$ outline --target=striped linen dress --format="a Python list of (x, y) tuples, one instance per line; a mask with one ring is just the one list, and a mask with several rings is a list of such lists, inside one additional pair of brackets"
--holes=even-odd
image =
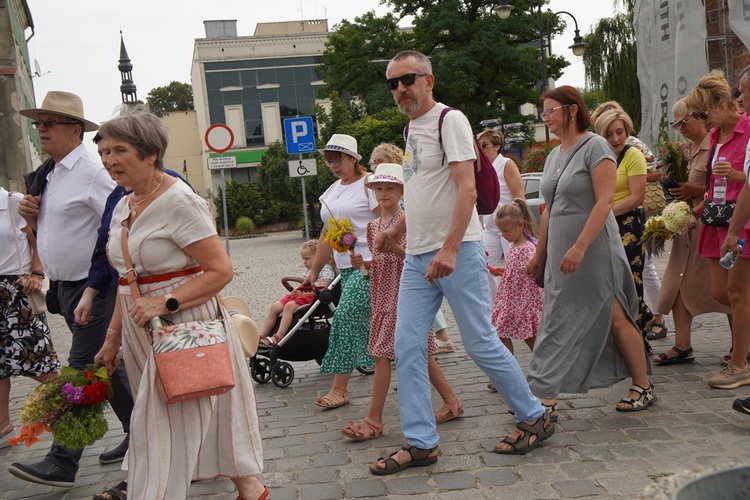
[[(236, 386), (225, 394), (166, 405), (153, 358), (150, 337), (124, 313), (123, 318), (123, 358), (135, 401), (130, 432), (130, 444), (126, 465), (128, 472), (128, 499), (159, 499), (186, 498), (191, 480), (224, 477), (242, 477), (259, 475), (262, 471), (263, 458), (254, 388), (237, 333), (231, 321), (225, 321)], [(215, 234), (214, 225), (205, 202), (178, 182), (151, 203), (134, 223), (128, 238), (129, 251), (138, 275), (156, 275), (194, 267), (196, 263), (181, 248)], [(127, 199), (123, 199), (116, 208), (113, 216), (108, 249), (110, 260), (120, 274), (124, 274), (125, 269), (121, 247), (122, 223), (128, 216)], [(223, 312), (213, 298), (208, 303), (169, 315), (167, 319), (175, 323), (220, 317)], [(196, 276), (192, 275), (140, 286), (142, 297), (158, 297), (169, 293)], [(133, 302), (129, 286), (119, 286), (120, 310), (127, 311)]]

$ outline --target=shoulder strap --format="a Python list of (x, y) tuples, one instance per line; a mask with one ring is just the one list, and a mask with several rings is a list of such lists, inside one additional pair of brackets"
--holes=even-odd
[(622, 160), (623, 160), (626, 153), (631, 147), (630, 145), (625, 145), (622, 150), (620, 154), (618, 156), (616, 160), (616, 164), (619, 166)]
[(130, 256), (128, 246), (128, 231), (123, 229), (121, 238), (123, 258), (126, 266), (126, 272), (125, 277), (131, 290), (131, 293), (134, 300), (142, 297), (137, 282), (137, 275)]
[(711, 150), (707, 159), (706, 170), (707, 170), (706, 181), (706, 191), (708, 191), (710, 187), (710, 181), (712, 173), (712, 160), (716, 151), (716, 145), (714, 145)]
[[(438, 125), (438, 137), (440, 146), (442, 149), (442, 127), (446, 113), (456, 108), (446, 107), (441, 111), (439, 118)], [(409, 122), (407, 122), (403, 132), (403, 136), (405, 143), (408, 137), (409, 127)]]
[(19, 268), (19, 276), (23, 276), (25, 273), (23, 268), (22, 255), (21, 257), (20, 244), (18, 238), (14, 212), (13, 206), (11, 200), (11, 192), (8, 192), (8, 210), (11, 223), (11, 228), (14, 238), (15, 245), (16, 249), (16, 254), (18, 262)]
[(547, 206), (547, 210), (550, 210), (551, 215), (551, 209), (554, 199), (559, 181), (568, 165), (572, 159), (577, 153), (593, 136), (589, 135), (585, 140), (579, 144), (568, 158), (560, 171), (560, 175), (558, 176), (553, 189), (552, 197)]

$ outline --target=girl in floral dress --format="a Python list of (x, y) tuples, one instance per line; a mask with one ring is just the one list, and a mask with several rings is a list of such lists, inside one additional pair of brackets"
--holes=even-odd
[(501, 206), (496, 213), (495, 222), (503, 237), (511, 243), (505, 257), (505, 269), (496, 294), (492, 314), (492, 322), (502, 343), (513, 353), (512, 339), (524, 340), (532, 351), (542, 312), (544, 292), (524, 270), (525, 265), (535, 253), (536, 241), (536, 227), (526, 202), (520, 198), (515, 198), (511, 203)]
[[(384, 427), (382, 415), (390, 383), (391, 373), (390, 359), (394, 359), (395, 330), (399, 285), (405, 253), (406, 234), (398, 241), (389, 237), (382, 252), (376, 249), (374, 243), (378, 233), (390, 227), (405, 216), (398, 203), (403, 195), (403, 168), (396, 164), (383, 163), (378, 165), (375, 175), (368, 181), (368, 187), (373, 190), (381, 210), (380, 218), (369, 221), (367, 228), (367, 239), (372, 255), (372, 262), (365, 262), (360, 254), (353, 254), (351, 258), (352, 267), (357, 268), (362, 265), (370, 268), (371, 312), (371, 325), (368, 350), (375, 360), (375, 370), (371, 403), (367, 416), (359, 423), (350, 420), (342, 431), (343, 435), (353, 440), (360, 441), (370, 440), (382, 436)], [(430, 379), (444, 401), (443, 407), (435, 412), (436, 422), (441, 423), (460, 416), (464, 413), (461, 402), (452, 390), (437, 362), (429, 355), (428, 367)], [(431, 355), (438, 350), (432, 329), (428, 338), (428, 351)]]

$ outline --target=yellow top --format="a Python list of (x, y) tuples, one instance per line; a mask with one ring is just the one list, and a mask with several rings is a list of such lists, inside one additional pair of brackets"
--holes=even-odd
[(636, 147), (631, 147), (626, 151), (622, 160), (617, 168), (616, 187), (614, 201), (616, 204), (630, 194), (628, 179), (630, 176), (647, 175), (647, 167), (644, 155)]

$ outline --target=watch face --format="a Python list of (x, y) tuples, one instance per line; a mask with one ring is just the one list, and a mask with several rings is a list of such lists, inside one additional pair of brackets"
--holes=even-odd
[(174, 312), (178, 310), (179, 306), (179, 302), (176, 298), (172, 297), (170, 297), (166, 302), (166, 306), (168, 310)]

